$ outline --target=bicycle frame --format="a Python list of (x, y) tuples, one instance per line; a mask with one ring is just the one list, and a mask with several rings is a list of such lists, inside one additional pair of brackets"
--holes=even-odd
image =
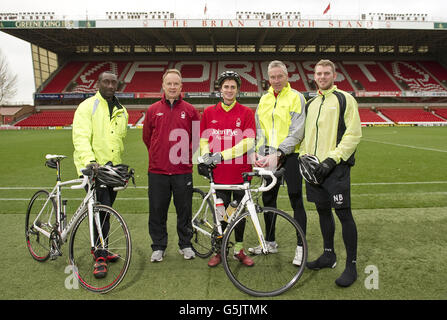
[[(102, 247), (104, 248), (105, 242), (103, 237), (99, 214), (94, 214), (93, 207), (96, 201), (96, 194), (94, 188), (92, 188), (92, 182), (90, 178), (86, 176), (82, 178), (66, 181), (61, 181), (60, 168), (60, 156), (47, 155), (47, 159), (59, 159), (56, 161), (57, 167), (57, 181), (55, 186), (50, 193), (41, 210), (33, 222), (33, 227), (44, 235), (50, 239), (53, 232), (49, 232), (39, 227), (36, 223), (39, 219), (44, 209), (50, 200), (51, 199), (56, 199), (56, 212), (51, 212), (47, 224), (54, 229), (55, 226), (51, 225), (52, 215), (55, 214), (56, 220), (57, 230), (62, 243), (65, 243), (74, 225), (74, 224), (87, 207), (88, 211), (88, 214), (91, 248), (95, 248), (94, 235), (94, 229), (95, 224)], [(65, 227), (62, 223), (62, 186), (77, 184), (79, 185), (71, 186), (71, 189), (83, 189), (87, 184), (88, 188), (87, 194)], [(124, 188), (116, 188), (116, 190)]]
[[(73, 216), (68, 223), (64, 229), (63, 225), (61, 224), (62, 208), (62, 203), (61, 190), (63, 186), (80, 183), (82, 184), (80, 185), (70, 187), (73, 189), (80, 189), (84, 187), (85, 183), (85, 179), (75, 179), (67, 181), (64, 182), (58, 181), (55, 186), (50, 193), (42, 209), (46, 206), (51, 199), (56, 199), (56, 212), (52, 212), (49, 218), (48, 225), (52, 226), (51, 225), (52, 214), (55, 214), (56, 218), (56, 222), (58, 226), (58, 232), (60, 233), (61, 239), (65, 242), (73, 226), (74, 221), (78, 218), (88, 204), (91, 203), (91, 208), (93, 207), (94, 199), (94, 194), (93, 190), (89, 190), (83, 201), (75, 212)], [(50, 233), (43, 229), (39, 227), (36, 223), (39, 219), (42, 213), (42, 210), (37, 216), (33, 223), (33, 227), (40, 232), (49, 238), (50, 237)], [(89, 207), (89, 212), (92, 211)]]
[[(215, 204), (217, 199), (216, 190), (230, 190), (234, 191), (239, 190), (244, 190), (245, 194), (240, 202), (236, 211), (228, 220), (229, 224), (236, 220), (240, 215), (245, 207), (246, 208), (257, 233), (263, 252), (267, 253), (267, 248), (263, 232), (256, 212), (256, 208), (251, 195), (252, 192), (261, 192), (270, 190), (276, 183), (277, 179), (272, 172), (261, 168), (253, 168), (254, 171), (257, 171), (257, 174), (261, 176), (268, 176), (272, 178), (272, 181), (269, 185), (265, 186), (265, 179), (259, 188), (255, 189), (250, 189), (250, 184), (247, 180), (241, 185), (234, 185), (216, 184), (211, 180), (210, 185), (210, 189), (204, 198), (198, 211), (194, 215), (192, 219), (194, 221), (201, 212), (209, 197), (212, 197), (217, 231), (219, 236), (223, 236), (227, 229), (222, 232), (222, 225), (219, 219)], [(197, 226), (193, 222), (193, 228), (209, 237), (213, 236), (209, 232)]]

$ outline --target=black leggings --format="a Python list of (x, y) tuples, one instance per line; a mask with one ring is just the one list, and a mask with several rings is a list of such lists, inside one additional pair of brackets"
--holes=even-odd
[[(350, 206), (349, 208), (335, 209), (335, 212), (341, 223), (342, 227), (342, 235), (347, 254), (346, 261), (349, 262), (355, 262), (357, 254), (357, 230)], [(330, 249), (333, 253), (334, 249), (334, 245), (335, 223), (331, 208), (329, 204), (316, 203), (317, 211), (319, 215), (319, 219), (323, 240), (323, 245), (325, 249)]]
[[(113, 187), (100, 186), (96, 186), (96, 197), (97, 201), (103, 205), (107, 206), (112, 207), (117, 195), (117, 192), (113, 190)], [(110, 216), (105, 214), (104, 212), (100, 212), (100, 222), (102, 226), (102, 233), (104, 238), (106, 242), (105, 246), (107, 247), (107, 243), (110, 226), (109, 220)], [(97, 250), (94, 254), (96, 258), (101, 257), (106, 257), (108, 252), (105, 250)], [(94, 229), (94, 238), (95, 244), (98, 244), (98, 239), (99, 235), (96, 226)], [(86, 185), (86, 192), (88, 187)]]

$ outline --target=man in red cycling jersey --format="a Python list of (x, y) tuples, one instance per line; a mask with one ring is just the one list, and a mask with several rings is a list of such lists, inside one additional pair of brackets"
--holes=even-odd
[[(202, 156), (206, 164), (217, 164), (212, 174), (215, 184), (243, 184), (242, 172), (251, 172), (252, 168), (247, 153), (254, 147), (254, 143), (256, 130), (254, 114), (252, 110), (236, 101), (236, 97), (241, 85), (241, 78), (235, 71), (225, 71), (219, 77), (217, 83), (220, 90), (222, 101), (206, 108), (202, 116), (200, 129), (201, 133), (200, 146)], [(244, 253), (243, 244), (244, 222), (235, 229), (236, 243), (234, 249), (234, 257), (247, 266), (253, 266), (255, 262)], [(217, 190), (215, 195), (223, 201), (226, 208), (232, 200), (241, 201), (244, 195), (244, 191)], [(222, 261), (219, 253), (208, 261), (208, 265), (213, 268)], [(227, 224), (223, 220), (224, 228)]]

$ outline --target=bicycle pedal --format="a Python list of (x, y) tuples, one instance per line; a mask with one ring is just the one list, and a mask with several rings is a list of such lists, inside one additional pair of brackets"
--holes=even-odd
[(52, 250), (50, 253), (50, 258), (51, 260), (55, 260), (60, 256), (62, 256), (62, 253), (58, 250)]

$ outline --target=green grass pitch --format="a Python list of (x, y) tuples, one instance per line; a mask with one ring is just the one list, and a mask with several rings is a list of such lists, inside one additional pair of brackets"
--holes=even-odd
[[(362, 140), (356, 154), (356, 165), (352, 170), (352, 193), (353, 213), (358, 227), (358, 279), (350, 288), (339, 289), (334, 282), (344, 269), (345, 253), (341, 235), (341, 227), (336, 217), (335, 248), (339, 262), (335, 269), (315, 271), (307, 270), (293, 288), (275, 299), (288, 300), (336, 299), (387, 300), (404, 299), (443, 300), (447, 298), (445, 283), (447, 247), (447, 127), (364, 127)], [(148, 158), (146, 149), (141, 139), (141, 129), (129, 130), (125, 143), (126, 149), (123, 162), (136, 169), (136, 188), (130, 187), (118, 195), (115, 207), (124, 217), (132, 233), (133, 254), (130, 268), (122, 284), (109, 294), (100, 295), (67, 286), (68, 248), (64, 247), (64, 255), (57, 260), (38, 263), (31, 258), (26, 247), (24, 233), (25, 214), (28, 200), (37, 189), (53, 186), (55, 182), (55, 171), (44, 167), (44, 156), (48, 153), (68, 155), (62, 163), (62, 176), (64, 180), (76, 178), (72, 155), (71, 130), (40, 130), (0, 131), (0, 224), (1, 258), (0, 299), (100, 299), (212, 300), (216, 299), (249, 300), (254, 299), (235, 288), (226, 276), (222, 266), (210, 270), (206, 261), (199, 258), (186, 262), (177, 252), (177, 242), (175, 210), (171, 205), (168, 222), (169, 243), (165, 260), (157, 264), (150, 263), (150, 238), (148, 234), (147, 167)], [(308, 218), (308, 231), (309, 259), (315, 259), (321, 253), (322, 243), (317, 214), (312, 203), (305, 201)], [(71, 213), (84, 195), (83, 191), (63, 189)], [(291, 209), (285, 187), (280, 190), (279, 208), (290, 213)], [(206, 180), (194, 174), (194, 185), (206, 188)]]

